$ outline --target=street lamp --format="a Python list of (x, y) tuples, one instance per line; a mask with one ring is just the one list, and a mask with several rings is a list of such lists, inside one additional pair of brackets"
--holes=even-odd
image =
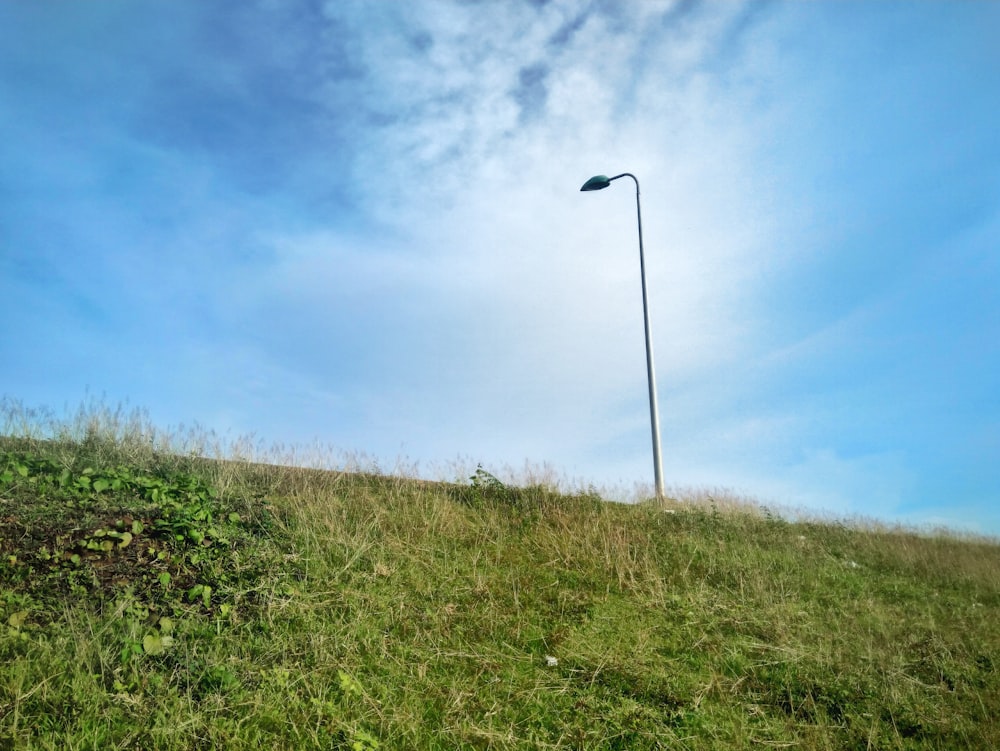
[(662, 501), (665, 495), (663, 483), (659, 431), (659, 422), (650, 327), (647, 298), (642, 232), (639, 183), (636, 177), (630, 173), (623, 173), (610, 178), (604, 175), (598, 175), (587, 180), (580, 190), (585, 192), (600, 190), (608, 187), (611, 182), (622, 177), (631, 177), (635, 183), (637, 207), (641, 281), (642, 291), (648, 384), (656, 494), (658, 499)]

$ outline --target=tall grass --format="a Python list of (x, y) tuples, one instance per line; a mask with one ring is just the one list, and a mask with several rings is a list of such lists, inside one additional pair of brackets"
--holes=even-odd
[[(0, 502), (0, 749), (191, 748), (383, 749), (398, 748), (483, 749), (998, 748), (1000, 740), (1000, 549), (994, 540), (849, 524), (789, 521), (732, 497), (678, 498), (666, 506), (609, 504), (590, 492), (560, 493), (547, 481), (514, 486), (480, 469), (456, 483), (431, 483), (329, 460), (323, 470), (264, 463), (266, 451), (236, 461), (201, 436), (157, 433), (142, 416), (92, 405), (63, 422), (4, 402)], [(125, 528), (139, 530), (124, 548), (122, 535)], [(161, 502), (152, 502), (149, 487), (161, 487)], [(112, 539), (111, 550), (86, 548)]]

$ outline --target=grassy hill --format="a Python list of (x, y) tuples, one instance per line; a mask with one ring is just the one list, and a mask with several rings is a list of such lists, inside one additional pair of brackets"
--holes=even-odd
[(722, 508), (712, 502), (622, 505), (542, 487), (510, 488), (482, 469), (462, 484), (435, 484), (386, 475), (303, 470), (155, 451), (137, 436), (91, 430), (72, 436), (0, 438), (0, 749), (655, 749), (1000, 749), (1000, 547), (993, 540), (838, 524), (792, 523), (750, 506)]

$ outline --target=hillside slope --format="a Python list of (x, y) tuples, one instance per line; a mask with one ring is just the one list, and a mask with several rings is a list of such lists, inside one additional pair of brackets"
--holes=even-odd
[(3, 439), (0, 451), (0, 749), (456, 749), (1000, 748), (1000, 545), (984, 540), (827, 524), (793, 524), (753, 508), (720, 510), (710, 503), (626, 506), (540, 488), (510, 488), (480, 469), (465, 485), (432, 484), (388, 476), (312, 471), (157, 454), (93, 437), (76, 443)]

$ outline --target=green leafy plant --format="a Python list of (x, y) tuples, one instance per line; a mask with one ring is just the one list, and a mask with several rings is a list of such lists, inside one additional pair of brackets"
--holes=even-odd
[(468, 478), (469, 484), (464, 488), (459, 489), (458, 497), (463, 503), (473, 506), (486, 506), (516, 508), (522, 506), (523, 494), (518, 488), (509, 487), (479, 464), (473, 474)]

